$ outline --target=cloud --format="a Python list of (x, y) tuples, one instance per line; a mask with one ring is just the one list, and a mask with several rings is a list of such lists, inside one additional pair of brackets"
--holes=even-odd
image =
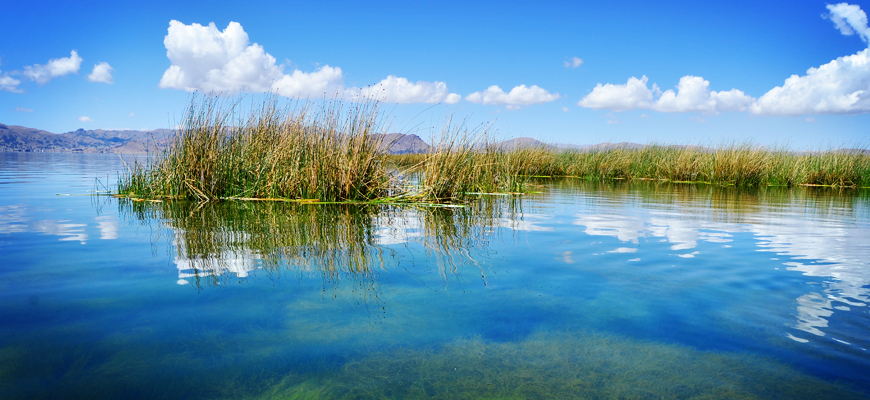
[(18, 86), (22, 81), (15, 79), (8, 75), (8, 73), (4, 73), (0, 70), (0, 90), (16, 93), (23, 93), (23, 90), (19, 89)]
[(744, 111), (753, 103), (753, 98), (736, 89), (718, 92), (709, 90), (709, 81), (699, 77), (689, 75), (681, 78), (677, 86), (677, 93), (670, 89), (662, 93), (651, 109), (662, 112), (691, 112), (696, 111), (700, 112), (715, 113), (726, 111)]
[(261, 45), (249, 43), (248, 35), (239, 23), (231, 21), (223, 31), (219, 31), (213, 22), (206, 27), (196, 23), (186, 25), (176, 20), (171, 20), (164, 43), (171, 66), (165, 71), (158, 87), (188, 90), (219, 91), (244, 91), (265, 92), (271, 90), (272, 84), (284, 76), (274, 57), (265, 52)]
[[(527, 105), (547, 103), (559, 99), (561, 96), (557, 93), (551, 93), (535, 85), (528, 87), (525, 85), (520, 85), (513, 88), (509, 93), (505, 93), (498, 85), (493, 85), (483, 91), (472, 93), (465, 97), (466, 101), (487, 105), (527, 106)], [(508, 108), (509, 109), (515, 109), (518, 107)]]
[(455, 104), (459, 102), (462, 98), (461, 95), (455, 93), (451, 93), (446, 97), (444, 101), (449, 104)]
[[(765, 115), (839, 114), (853, 114), (870, 112), (870, 49), (865, 49), (855, 54), (841, 57), (819, 67), (809, 68), (804, 76), (793, 75), (785, 80), (784, 85), (775, 87), (760, 97), (751, 108), (751, 113)], [(870, 39), (870, 30), (866, 13), (858, 6), (844, 3), (826, 6), (830, 13), (824, 17), (833, 21), (836, 28), (844, 35), (858, 34), (865, 43)]]
[(160, 80), (159, 87), (186, 90), (229, 92), (271, 92), (288, 97), (341, 97), (352, 99), (360, 96), (377, 97), (380, 101), (402, 103), (431, 103), (446, 102), (452, 104), (458, 102), (461, 97), (448, 91), (445, 82), (411, 82), (407, 79), (391, 75), (369, 88), (345, 88), (342, 68), (324, 65), (311, 72), (304, 72), (298, 69), (285, 73), (285, 66), (276, 64), (276, 58), (266, 52), (262, 46), (256, 43), (251, 44), (248, 36), (240, 23), (232, 22), (221, 32), (212, 22), (207, 27), (196, 23), (187, 25), (172, 19), (164, 43), (171, 64)]
[[(629, 79), (626, 84), (598, 84), (591, 93), (578, 102), (579, 106), (597, 109), (610, 109), (616, 111), (647, 109), (663, 112), (696, 112), (717, 113), (727, 111), (747, 111), (759, 115), (851, 114), (870, 112), (870, 49), (865, 49), (852, 55), (840, 57), (824, 65), (808, 69), (805, 76), (793, 75), (785, 80), (784, 84), (773, 88), (756, 100), (737, 89), (717, 92), (709, 90), (709, 82), (700, 77), (688, 75), (681, 78), (676, 91), (668, 90), (662, 93), (654, 83), (651, 89), (647, 87), (647, 77)], [(827, 6), (830, 13), (824, 17), (833, 21), (836, 28), (844, 35), (858, 34), (866, 43), (870, 38), (870, 30), (866, 13), (856, 5), (842, 3)]]
[(34, 110), (21, 106), (19, 106), (12, 110), (14, 112), (24, 112), (29, 113), (34, 112)]
[(573, 57), (569, 60), (567, 60), (563, 62), (564, 67), (567, 68), (576, 68), (583, 64), (583, 60), (581, 58), (577, 57)]
[(865, 49), (853, 55), (841, 57), (817, 68), (810, 68), (804, 76), (793, 75), (786, 80), (782, 86), (777, 86), (761, 96), (751, 108), (751, 113), (766, 115), (836, 114), (853, 114), (870, 112), (870, 49)]
[(92, 122), (94, 121), (90, 118), (86, 116), (82, 116), (77, 119), (81, 122)]
[(275, 81), (270, 90), (287, 97), (328, 97), (340, 94), (343, 86), (343, 76), (341, 68), (325, 65), (311, 73), (306, 73), (299, 70), (294, 70), (291, 74), (282, 76), (279, 80)]
[(648, 78), (645, 76), (639, 79), (635, 77), (629, 78), (626, 84), (622, 85), (616, 84), (604, 84), (598, 83), (591, 93), (580, 100), (577, 104), (582, 107), (597, 109), (609, 109), (615, 111), (623, 111), (635, 109), (647, 109), (652, 108), (654, 96), (653, 91), (659, 91), (657, 85), (653, 84), (653, 90), (650, 90), (647, 86)]
[(127, 115), (130, 117), (134, 117), (136, 115), (132, 112), (131, 112)]
[(866, 13), (857, 5), (852, 5), (845, 3), (840, 3), (835, 5), (828, 4), (826, 7), (830, 12), (828, 15), (824, 16), (834, 22), (836, 28), (844, 35), (848, 36), (857, 33), (863, 41), (867, 42), (870, 37), (870, 28), (868, 28), (868, 19)]
[(54, 59), (50, 59), (48, 63), (44, 65), (40, 65), (36, 64), (31, 66), (25, 66), (24, 71), (20, 73), (26, 78), (36, 82), (40, 84), (44, 84), (54, 78), (66, 75), (72, 73), (76, 73), (79, 71), (82, 59), (74, 49), (69, 57)]
[(657, 85), (653, 83), (652, 88), (647, 87), (648, 79), (645, 75), (641, 78), (630, 77), (625, 85), (605, 84), (598, 84), (591, 93), (578, 102), (579, 106), (596, 109), (609, 109), (615, 111), (623, 111), (637, 109), (647, 109), (662, 112), (694, 112), (717, 113), (729, 111), (745, 111), (750, 107), (755, 99), (736, 89), (725, 91), (711, 91), (709, 87), (710, 83), (702, 78), (689, 75), (681, 78), (676, 87), (676, 92), (672, 89), (662, 92)]
[[(441, 102), (445, 102), (449, 104), (454, 104), (461, 99), (460, 95), (453, 93), (449, 93), (446, 83), (437, 81), (435, 82), (428, 82), (420, 81), (413, 83), (404, 78), (391, 75), (374, 85), (360, 90), (361, 95), (370, 98), (374, 98), (380, 101), (404, 104), (409, 103), (425, 103), (432, 104)], [(350, 89), (351, 93), (357, 89)]]
[(111, 73), (115, 70), (106, 62), (101, 62), (94, 65), (92, 72), (87, 76), (87, 80), (91, 82), (100, 82), (109, 84), (113, 84), (113, 77)]

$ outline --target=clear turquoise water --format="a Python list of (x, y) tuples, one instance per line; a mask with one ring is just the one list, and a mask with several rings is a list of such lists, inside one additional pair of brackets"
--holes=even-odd
[(490, 197), (463, 208), (360, 207), (261, 203), (146, 203), (80, 195), (112, 184), (124, 166), (116, 155), (0, 154), (0, 398), (811, 398), (861, 398), (870, 394), (870, 260), (870, 193), (799, 189), (743, 190), (705, 186), (634, 184), (599, 185), (573, 181), (541, 182), (541, 193), (520, 198)]

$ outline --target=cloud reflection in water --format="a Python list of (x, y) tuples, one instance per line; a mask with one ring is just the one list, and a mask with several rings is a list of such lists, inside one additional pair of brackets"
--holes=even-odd
[[(622, 203), (615, 195), (607, 193), (591, 200), (592, 206), (582, 213), (575, 215), (574, 224), (584, 227), (587, 235), (614, 237), (623, 242), (638, 244), (642, 238), (660, 238), (670, 245), (670, 250), (683, 251), (671, 255), (683, 258), (695, 258), (701, 251), (684, 252), (697, 248), (699, 242), (732, 243), (734, 234), (745, 233), (753, 235), (757, 251), (772, 252), (783, 257), (782, 262), (788, 270), (801, 272), (806, 276), (828, 278), (822, 291), (813, 291), (796, 299), (794, 329), (817, 336), (825, 336), (825, 328), (836, 311), (848, 311), (852, 307), (866, 307), (870, 299), (870, 230), (866, 218), (857, 217), (863, 210), (861, 202), (852, 204), (849, 195), (838, 201), (836, 196), (817, 198), (796, 188), (781, 195), (760, 193), (755, 196), (742, 195), (731, 198), (714, 190), (711, 196), (683, 196), (679, 191), (672, 197), (660, 194), (640, 199), (642, 206), (637, 208), (638, 198), (624, 195)], [(796, 334), (787, 333), (788, 337), (799, 342), (807, 342)], [(833, 338), (842, 343), (850, 342)], [(620, 248), (609, 252), (621, 252)]]

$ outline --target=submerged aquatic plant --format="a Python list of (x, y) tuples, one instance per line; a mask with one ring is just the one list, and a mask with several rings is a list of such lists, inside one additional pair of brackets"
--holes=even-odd
[(720, 398), (860, 398), (859, 394), (845, 387), (802, 374), (776, 361), (746, 354), (705, 352), (674, 345), (640, 341), (619, 336), (580, 332), (549, 333), (541, 332), (520, 341), (499, 343), (476, 338), (459, 339), (441, 348), (406, 349), (402, 348), (377, 352), (348, 362), (337, 371), (324, 371), (318, 374), (290, 374), (262, 393), (258, 398), (281, 399), (329, 398), (342, 399), (370, 398), (499, 399), (554, 398), (668, 398), (677, 399)]

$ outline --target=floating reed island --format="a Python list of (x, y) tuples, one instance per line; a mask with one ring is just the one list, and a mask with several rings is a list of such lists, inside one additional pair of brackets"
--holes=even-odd
[(385, 127), (376, 102), (346, 103), (332, 101), (280, 104), (275, 97), (268, 98), (245, 115), (238, 111), (240, 101), (230, 102), (214, 96), (193, 97), (171, 144), (145, 164), (135, 163), (119, 178), (118, 195), (135, 199), (274, 200), (307, 202), (458, 203), (482, 193), (524, 193), (534, 177), (567, 177), (591, 180), (649, 180), (743, 186), (788, 186), (807, 185), (857, 189), (870, 185), (870, 153), (865, 150), (798, 153), (748, 144), (734, 144), (717, 147), (651, 145), (640, 148), (611, 147), (596, 150), (562, 149), (546, 146), (506, 148), (495, 143), (489, 127), (467, 128), (466, 124), (447, 118), (434, 136), (431, 150), (426, 154), (388, 155), (383, 133)]

